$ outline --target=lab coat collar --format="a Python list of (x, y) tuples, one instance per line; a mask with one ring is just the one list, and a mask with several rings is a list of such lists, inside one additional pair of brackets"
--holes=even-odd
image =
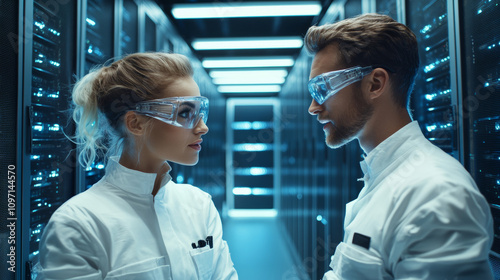
[(373, 182), (380, 173), (393, 162), (406, 153), (408, 149), (411, 149), (412, 145), (403, 145), (412, 139), (424, 137), (416, 120), (411, 122), (396, 132), (386, 139), (376, 147), (360, 162), (361, 168), (365, 176), (362, 180), (366, 183)]
[[(147, 173), (136, 170), (130, 169), (120, 164), (117, 155), (109, 158), (106, 168), (105, 180), (110, 183), (130, 193), (141, 195), (150, 194), (152, 193), (157, 175), (156, 173)], [(163, 178), (160, 187), (161, 189), (172, 179), (168, 171)], [(167, 164), (169, 172), (171, 169), (167, 162), (164, 163)]]

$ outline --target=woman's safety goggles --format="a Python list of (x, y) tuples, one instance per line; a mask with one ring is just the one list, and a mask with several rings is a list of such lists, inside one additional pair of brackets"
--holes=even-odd
[(310, 80), (308, 84), (308, 89), (311, 95), (319, 104), (323, 104), (325, 100), (332, 96), (342, 89), (351, 84), (361, 80), (365, 76), (372, 72), (372, 66), (363, 67), (357, 66), (350, 68), (324, 73), (317, 76)]
[(187, 96), (189, 97), (177, 97), (158, 99), (141, 102), (136, 105), (135, 111), (175, 126), (190, 129), (196, 126), (201, 118), (206, 123), (208, 118), (209, 106), (208, 98), (199, 96), (193, 97)]

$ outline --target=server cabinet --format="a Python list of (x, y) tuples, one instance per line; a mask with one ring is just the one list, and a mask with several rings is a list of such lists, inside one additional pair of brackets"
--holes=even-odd
[(145, 21), (144, 26), (145, 24), (144, 41), (144, 50), (147, 51), (156, 51), (157, 49), (157, 27), (155, 22), (146, 14), (145, 17)]
[(226, 150), (227, 182), (227, 200), (229, 210), (235, 209), (277, 209), (279, 197), (274, 196), (279, 187), (278, 179), (279, 173), (277, 167), (279, 163), (277, 147), (279, 133), (276, 129), (278, 122), (277, 118), (278, 105), (275, 99), (232, 98), (227, 100), (227, 146), (231, 148)]
[(18, 66), (22, 61), (21, 51), (24, 43), (22, 33), (18, 32), (21, 25), (19, 13), (19, 1), (0, 1), (0, 20), (2, 28), (0, 28), (0, 37), (5, 40), (0, 46), (0, 60), (2, 64), (0, 71), (0, 95), (2, 99), (0, 106), (0, 175), (2, 182), (0, 189), (0, 216), (1, 220), (0, 233), (0, 269), (4, 280), (15, 280), (22, 266), (19, 258), (21, 246), (17, 237), (21, 232), (20, 228), (21, 223), (20, 214), (21, 210), (19, 200), (21, 196), (21, 169), (19, 152), (20, 146), (17, 141), (18, 135), (22, 132), (17, 128), (21, 123), (22, 111), (18, 107), (18, 91), (21, 86), (19, 80), (22, 75), (18, 70), (23, 69)]
[[(114, 57), (114, 42), (113, 40), (115, 16), (115, 8), (114, 1), (104, 0), (88, 0), (84, 5), (84, 14), (85, 22), (83, 34), (85, 34), (85, 40), (84, 70), (82, 75), (86, 75), (93, 67), (98, 67)], [(84, 190), (89, 188), (104, 176), (104, 169), (106, 164), (105, 159), (105, 155), (101, 152), (91, 166), (85, 169), (85, 186)]]
[(123, 6), (121, 6), (121, 27), (119, 31), (120, 33), (120, 55), (124, 56), (125, 55), (137, 52), (138, 50), (138, 7), (134, 0), (123, 0)]
[(398, 2), (400, 0), (376, 0), (376, 9), (377, 13), (385, 14), (396, 20), (400, 21), (402, 20), (398, 18), (398, 9), (399, 11)]
[(462, 118), (464, 123), (466, 140), (465, 151), (465, 160), (466, 166), (473, 176), (478, 186), (490, 204), (494, 220), (495, 238), (492, 250), (500, 255), (500, 107), (500, 0), (474, 0), (472, 1), (463, 1), (461, 7), (462, 54), (463, 85), (464, 93)]
[(448, 7), (449, 0), (427, 0), (425, 1), (407, 1), (406, 23), (416, 35), (419, 44), (420, 68), (416, 79), (411, 101), (411, 107), (414, 119), (418, 120), (424, 135), (434, 144), (458, 159), (459, 155), (459, 144), (457, 118), (457, 88), (453, 81), (456, 69), (450, 66), (450, 62), (455, 62), (454, 51), (454, 40), (448, 39), (455, 34), (448, 29), (454, 26), (449, 24), (452, 16), (453, 7)]
[(75, 193), (75, 170), (76, 162), (74, 152), (74, 145), (64, 136), (73, 134), (68, 112), (72, 77), (76, 70), (76, 41), (77, 7), (75, 2), (50, 5), (41, 1), (25, 1), (24, 5), (25, 25), (24, 64), (22, 101), (25, 121), (22, 152), (23, 156), (22, 228), (21, 239), (22, 243), (21, 262), (23, 269), (25, 264), (27, 269), (21, 271), (21, 278), (30, 277), (29, 264), (37, 261), (38, 250), (41, 234), (52, 213), (65, 201)]

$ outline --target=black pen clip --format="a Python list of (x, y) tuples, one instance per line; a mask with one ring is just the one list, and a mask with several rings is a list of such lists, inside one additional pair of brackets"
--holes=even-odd
[(209, 246), (211, 250), (213, 247), (213, 238), (212, 236), (208, 236), (205, 240), (199, 240), (197, 244), (196, 243), (192, 243), (191, 245), (193, 249), (202, 248), (206, 246), (206, 245), (210, 245)]

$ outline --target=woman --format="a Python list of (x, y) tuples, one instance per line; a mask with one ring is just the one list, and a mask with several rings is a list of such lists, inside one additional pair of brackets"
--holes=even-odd
[(237, 279), (226, 242), (222, 238), (222, 228), (219, 215), (208, 194), (190, 185), (173, 183), (170, 176), (167, 160), (186, 165), (197, 164), (203, 135), (207, 133), (208, 100), (200, 95), (199, 88), (192, 78), (193, 71), (187, 58), (177, 54), (155, 53), (137, 53), (125, 57), (82, 78), (74, 87), (72, 97), (76, 105), (73, 116), (76, 123), (76, 137), (81, 147), (80, 162), (88, 167), (94, 160), (98, 151), (109, 144), (108, 154), (120, 154), (108, 158), (105, 176), (91, 188), (67, 201), (52, 216), (44, 231), (40, 246), (40, 279)]

